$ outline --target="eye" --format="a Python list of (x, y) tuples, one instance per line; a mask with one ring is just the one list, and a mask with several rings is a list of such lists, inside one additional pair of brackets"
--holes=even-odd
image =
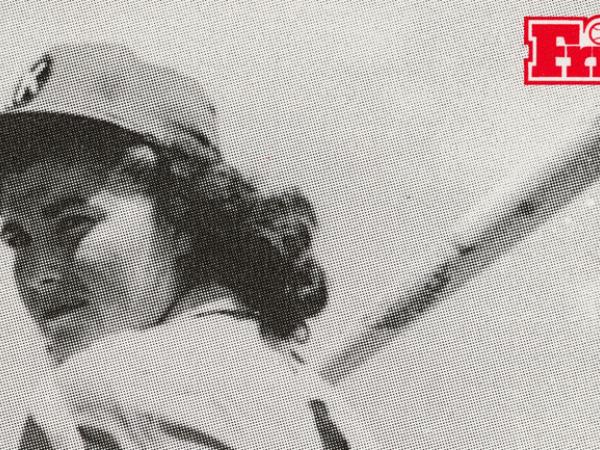
[(4, 242), (10, 247), (14, 249), (22, 248), (28, 246), (31, 242), (31, 237), (21, 229), (15, 226), (11, 226), (10, 224), (3, 228), (0, 234), (0, 239)]
[(58, 234), (62, 235), (73, 234), (77, 234), (84, 231), (88, 230), (90, 226), (94, 224), (94, 219), (88, 216), (82, 215), (71, 215), (60, 218), (58, 221), (57, 228)]

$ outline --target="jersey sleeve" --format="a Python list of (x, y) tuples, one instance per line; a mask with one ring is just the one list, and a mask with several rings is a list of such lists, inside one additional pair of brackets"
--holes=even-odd
[(158, 444), (179, 439), (196, 448), (236, 448), (223, 424), (228, 422), (228, 409), (218, 401), (213, 384), (209, 382), (206, 348), (202, 344), (202, 336), (197, 335), (196, 331), (203, 331), (187, 324), (141, 332), (128, 332), (113, 336), (76, 355), (60, 368), (60, 387), (70, 401), (85, 439), (101, 441), (111, 440), (122, 449), (153, 448)]
[(179, 448), (253, 449), (321, 448), (308, 405), (295, 391), (294, 381), (256, 344), (256, 327), (232, 322), (224, 318), (198, 321), (188, 320), (142, 332), (116, 335), (75, 356), (61, 367), (59, 376), (61, 388), (71, 403), (80, 422), (91, 430), (103, 430), (125, 449), (150, 448), (168, 448), (167, 443), (178, 441)]

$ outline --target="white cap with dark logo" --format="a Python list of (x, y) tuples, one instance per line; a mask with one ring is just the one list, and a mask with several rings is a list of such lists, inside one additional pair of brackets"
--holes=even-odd
[(0, 113), (0, 163), (26, 156), (18, 154), (28, 146), (22, 144), (27, 141), (44, 139), (56, 134), (66, 133), (74, 136), (79, 133), (96, 134), (96, 139), (102, 139), (98, 133), (119, 129), (128, 131), (162, 147), (174, 149), (194, 158), (195, 149), (204, 154), (210, 148), (216, 158), (220, 157), (217, 145), (216, 113), (199, 82), (174, 70), (145, 62), (127, 48), (110, 44), (86, 44), (82, 45), (65, 45), (53, 48), (37, 59), (17, 84), (9, 106)]

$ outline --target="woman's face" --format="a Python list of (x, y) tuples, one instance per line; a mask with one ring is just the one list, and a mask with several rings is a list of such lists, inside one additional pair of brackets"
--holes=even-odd
[(7, 177), (0, 191), (3, 239), (13, 249), (15, 257), (14, 275), (19, 292), (26, 307), (47, 339), (50, 352), (58, 362), (105, 335), (131, 328), (143, 328), (155, 324), (168, 310), (175, 298), (176, 278), (176, 264), (179, 246), (174, 234), (155, 220), (153, 204), (150, 198), (123, 181), (114, 182), (95, 164), (42, 162), (19, 174)]

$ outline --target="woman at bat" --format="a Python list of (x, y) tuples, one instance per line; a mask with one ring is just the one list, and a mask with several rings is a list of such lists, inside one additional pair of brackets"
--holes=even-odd
[[(293, 349), (307, 332), (306, 320), (318, 314), (327, 303), (327, 283), (310, 249), (316, 220), (309, 201), (295, 190), (275, 195), (264, 193), (224, 160), (215, 138), (215, 112), (198, 83), (174, 71), (145, 63), (121, 46), (60, 46), (41, 57), (19, 83), (12, 104), (0, 117), (0, 200), (3, 240), (15, 251), (14, 275), (22, 300), (44, 335), (56, 372), (57, 386), (72, 412), (78, 431), (88, 449), (327, 449), (372, 448), (356, 420), (327, 392)], [(50, 431), (33, 413), (26, 424), (21, 443), (22, 450), (48, 448)]]

